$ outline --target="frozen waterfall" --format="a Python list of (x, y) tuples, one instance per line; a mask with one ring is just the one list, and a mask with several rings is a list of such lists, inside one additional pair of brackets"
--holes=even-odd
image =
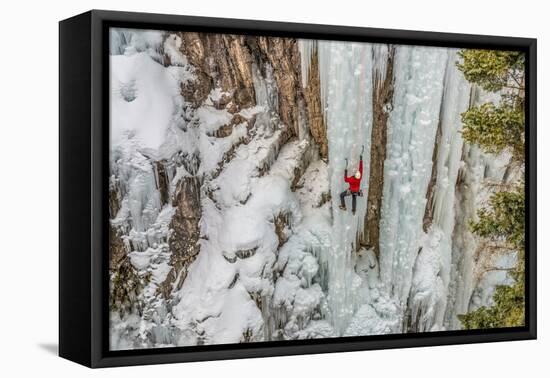
[(421, 240), (421, 249), (414, 265), (412, 286), (409, 299), (410, 321), (410, 327), (416, 331), (426, 331), (442, 329), (450, 281), (452, 242), (452, 236), (455, 225), (455, 208), (456, 183), (461, 163), (463, 141), (460, 131), (462, 126), (461, 115), (469, 106), (471, 86), (464, 78), (461, 72), (457, 69), (455, 63), (457, 50), (449, 50), (444, 85), (444, 91), (435, 150), (435, 172), (432, 202), (426, 205), (431, 207), (433, 218), (431, 226)]
[(327, 315), (332, 322), (338, 334), (343, 334), (356, 309), (360, 296), (358, 291), (361, 281), (354, 271), (354, 253), (359, 235), (362, 230), (367, 206), (366, 196), (357, 198), (357, 211), (354, 216), (349, 210), (344, 212), (339, 209), (340, 194), (345, 188), (343, 182), (345, 159), (349, 159), (349, 175), (353, 173), (358, 167), (362, 146), (364, 146), (363, 177), (369, 177), (370, 134), (372, 123), (372, 46), (368, 44), (332, 42), (319, 42), (318, 49), (320, 63), (320, 75), (323, 99), (329, 144), (330, 178), (330, 188), (332, 200), (333, 220), (331, 245), (327, 259), (329, 270), (328, 302), (330, 311)]
[(394, 299), (404, 312), (413, 277), (413, 265), (419, 249), (418, 243), (422, 230), (422, 222), (426, 204), (426, 194), (431, 172), (433, 151), (443, 93), (443, 81), (448, 58), (447, 51), (443, 49), (420, 47), (398, 47), (396, 51), (395, 66), (395, 91), (392, 111), (389, 116), (387, 158), (384, 169), (384, 186), (380, 232), (380, 276), (387, 295)]
[[(364, 185), (368, 185), (372, 121), (373, 74), (379, 82), (385, 79), (389, 46), (376, 44), (351, 44), (327, 41), (317, 42), (301, 40), (299, 46), (302, 53), (302, 77), (306, 86), (309, 66), (314, 49), (318, 52), (322, 102), (329, 144), (329, 166), (333, 216), (331, 247), (325, 251), (329, 274), (326, 315), (338, 334), (353, 334), (358, 322), (372, 321), (369, 331), (389, 327), (400, 333), (405, 326), (418, 331), (445, 329), (444, 320), (449, 295), (454, 295), (451, 273), (452, 265), (453, 232), (456, 220), (454, 205), (457, 178), (462, 164), (461, 113), (468, 109), (472, 88), (456, 67), (457, 50), (414, 46), (397, 46), (394, 63), (394, 92), (392, 105), (387, 104), (388, 124), (387, 157), (384, 166), (384, 182), (380, 236), (379, 276), (372, 271), (369, 284), (356, 274), (356, 253), (367, 206), (366, 197), (359, 198), (356, 216), (338, 210), (340, 192), (344, 189), (342, 174), (346, 158), (350, 159), (350, 171), (356, 166), (361, 145), (365, 145), (364, 160)], [(429, 230), (422, 230), (427, 205), (431, 207), (432, 218)], [(389, 320), (384, 312), (393, 307), (395, 313)], [(433, 199), (428, 205), (427, 200), (430, 183)], [(467, 219), (459, 219), (462, 224), (456, 227), (467, 227)], [(346, 331), (353, 318), (353, 325)]]

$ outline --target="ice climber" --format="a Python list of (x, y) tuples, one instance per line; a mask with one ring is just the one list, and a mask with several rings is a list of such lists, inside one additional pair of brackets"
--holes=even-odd
[(346, 210), (345, 197), (351, 195), (352, 197), (352, 213), (355, 214), (356, 210), (356, 196), (362, 196), (362, 192), (360, 188), (360, 183), (362, 178), (363, 170), (362, 152), (360, 156), (359, 168), (353, 176), (348, 177), (347, 164), (347, 158), (346, 161), (346, 167), (344, 171), (344, 181), (349, 184), (349, 188), (340, 194), (341, 203), (340, 207), (342, 210)]

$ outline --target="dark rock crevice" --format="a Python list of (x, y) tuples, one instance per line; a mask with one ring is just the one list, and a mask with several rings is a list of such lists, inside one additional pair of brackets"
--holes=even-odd
[(130, 262), (127, 249), (123, 241), (121, 232), (111, 225), (110, 228), (109, 268), (110, 282), (110, 293), (109, 297), (110, 305), (110, 311), (117, 311), (121, 317), (126, 314), (137, 313), (141, 313), (142, 309), (141, 303), (138, 299), (143, 286), (140, 278), (137, 272)]
[(277, 85), (278, 95), (278, 114), (282, 122), (292, 129), (293, 135), (299, 135), (299, 110), (296, 105), (302, 96), (301, 84), (299, 71), (300, 63), (300, 56), (296, 39), (283, 38), (261, 37), (247, 38), (248, 46), (257, 58), (260, 68), (267, 62), (273, 69), (273, 74)]
[(309, 129), (314, 141), (316, 142), (319, 147), (319, 152), (322, 159), (327, 160), (328, 158), (328, 143), (326, 126), (324, 120), (321, 98), (321, 88), (318, 58), (318, 52), (317, 48), (314, 48), (311, 59), (308, 75), (307, 85), (304, 91), (304, 96), (307, 107), (307, 112), (309, 124)]
[[(444, 114), (443, 114), (445, 99), (445, 89), (444, 89), (441, 96), (441, 101), (439, 113), (439, 120), (436, 132), (432, 156), (432, 169), (426, 195), (426, 201), (427, 199), (423, 221), (423, 231), (427, 233), (432, 224), (434, 215), (434, 202), (435, 190), (438, 178), (437, 175), (438, 155), (442, 136), (442, 121)], [(447, 78), (447, 72), (444, 77)], [(446, 69), (448, 71), (448, 65)]]
[(437, 130), (436, 135), (432, 158), (432, 168), (430, 178), (426, 195), (427, 200), (423, 220), (423, 231), (427, 233), (432, 224), (434, 215), (434, 202), (435, 188), (437, 180), (437, 160), (439, 149), (439, 145), (441, 141), (442, 132), (441, 127), (441, 111), (440, 114), (440, 119)]
[(199, 242), (200, 234), (199, 222), (201, 217), (200, 194), (200, 180), (195, 176), (189, 176), (181, 179), (176, 188), (172, 202), (175, 212), (170, 225), (171, 232), (168, 240), (171, 253), (170, 264), (172, 267), (167, 277), (160, 286), (159, 289), (165, 298), (169, 298), (173, 290), (180, 289), (187, 275), (187, 270), (198, 254), (200, 250)]
[(367, 210), (362, 239), (359, 244), (369, 249), (372, 248), (377, 256), (379, 256), (380, 250), (379, 242), (380, 234), (381, 209), (384, 181), (384, 163), (386, 158), (387, 140), (387, 124), (390, 112), (394, 89), (394, 77), (393, 72), (394, 68), (395, 46), (389, 46), (388, 58), (384, 80), (382, 80), (376, 74), (374, 78), (373, 103), (373, 124), (371, 137), (370, 166), (370, 175), (368, 181)]

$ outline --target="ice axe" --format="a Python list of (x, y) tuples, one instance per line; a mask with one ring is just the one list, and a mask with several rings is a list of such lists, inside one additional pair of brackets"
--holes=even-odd
[(345, 170), (347, 170), (348, 166), (348, 160), (349, 159), (345, 158)]

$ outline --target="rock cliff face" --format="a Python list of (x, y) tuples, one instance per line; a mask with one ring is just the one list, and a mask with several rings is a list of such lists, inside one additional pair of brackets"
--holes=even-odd
[[(215, 237), (204, 229), (209, 227), (204, 208), (211, 205), (218, 216), (233, 212), (233, 198), (237, 197), (236, 207), (246, 207), (254, 196), (253, 192), (233, 193), (231, 176), (246, 174), (233, 168), (243, 163), (241, 155), (256, 152), (244, 161), (252, 163), (249, 174), (269, 181), (284, 176), (291, 191), (305, 190), (304, 176), (321, 151), (327, 152), (326, 133), (323, 128), (318, 71), (312, 70), (311, 85), (305, 93), (301, 85), (300, 57), (296, 40), (275, 38), (195, 33), (175, 33), (163, 36), (162, 46), (156, 48), (155, 60), (161, 62), (168, 72), (177, 67), (180, 77), (176, 80), (181, 98), (172, 112), (176, 118), (170, 127), (178, 140), (189, 139), (195, 142), (174, 147), (165, 142), (156, 154), (135, 147), (135, 143), (115, 150), (112, 157), (111, 224), (111, 284), (112, 310), (119, 309), (111, 321), (120, 324), (121, 332), (114, 332), (113, 343), (118, 348), (134, 348), (166, 341), (175, 344), (173, 325), (167, 326), (161, 317), (179, 317), (169, 312), (183, 302), (182, 293), (191, 266), (201, 254), (206, 255)], [(292, 220), (301, 215), (283, 206), (267, 218), (278, 241), (260, 276), (270, 282), (267, 291), (247, 288), (249, 297), (263, 313), (263, 335), (281, 333), (289, 320), (275, 319), (269, 311), (279, 308), (266, 293), (274, 290), (277, 276), (285, 271), (275, 263), (278, 252), (289, 241)], [(251, 260), (261, 253), (260, 246), (247, 245), (217, 252), (230, 264)], [(192, 339), (199, 343), (208, 338), (193, 319), (189, 324)], [(248, 275), (236, 272), (228, 284), (228, 290), (238, 290)], [(258, 338), (257, 330), (248, 327), (242, 328), (242, 339), (253, 340)], [(148, 325), (141, 331), (130, 314), (137, 314)], [(138, 181), (152, 186), (152, 193), (146, 194)], [(325, 205), (327, 193), (320, 199), (313, 207)], [(136, 46), (126, 46), (116, 51), (127, 52)], [(147, 164), (142, 161), (144, 157), (153, 163)], [(314, 124), (314, 132), (308, 125)]]
[(177, 38), (181, 38), (180, 50), (194, 69), (196, 79), (183, 85), (182, 94), (186, 100), (191, 102), (195, 107), (199, 107), (207, 98), (213, 88), (220, 88), (224, 95), (216, 101), (216, 106), (222, 108), (232, 102), (230, 110), (235, 113), (242, 109), (255, 105), (255, 98), (252, 68), (252, 64), (255, 60), (251, 54), (246, 44), (246, 37), (242, 36), (198, 33), (177, 33)]
[(248, 37), (248, 43), (252, 52), (257, 56), (261, 57), (261, 61), (269, 64), (272, 68), (278, 92), (278, 112), (282, 122), (291, 128), (296, 136), (299, 135), (299, 118), (300, 106), (296, 106), (303, 101), (302, 96), (300, 82), (300, 72), (299, 68), (300, 60), (297, 44), (295, 39), (290, 39), (263, 37), (256, 38)]
[[(227, 109), (231, 119), (211, 134), (217, 138), (227, 138), (232, 134), (236, 126), (246, 124), (247, 134), (241, 138), (240, 144), (251, 141), (255, 117), (245, 118), (240, 112), (244, 109), (253, 108), (256, 104), (256, 96), (253, 70), (257, 69), (263, 77), (266, 71), (271, 69), (277, 90), (274, 110), (280, 119), (282, 132), (277, 149), (281, 148), (289, 139), (299, 134), (299, 109), (295, 104), (303, 102), (300, 84), (299, 57), (295, 40), (259, 37), (196, 33), (178, 33), (173, 36), (182, 55), (186, 58), (195, 76), (195, 80), (185, 82), (181, 87), (181, 95), (189, 104), (190, 111), (194, 112), (204, 104), (213, 90), (219, 90), (221, 95), (214, 100), (210, 98), (213, 107), (218, 110)], [(170, 263), (172, 267), (168, 276), (161, 286), (162, 293), (168, 298), (173, 290), (179, 290), (185, 279), (188, 267), (193, 262), (200, 250), (199, 241), (200, 234), (199, 223), (201, 216), (200, 208), (201, 186), (215, 175), (199, 175), (196, 168), (186, 170), (194, 175), (190, 177), (184, 177), (178, 182), (171, 201), (172, 206), (176, 209), (170, 225), (171, 231), (169, 242), (172, 253)], [(233, 150), (228, 153), (220, 163), (218, 173), (231, 159)], [(163, 187), (167, 187), (162, 172), (162, 165), (160, 165), (159, 176)], [(172, 64), (168, 55), (165, 60), (167, 65)], [(315, 102), (315, 94), (311, 93), (310, 98)], [(266, 166), (262, 169), (266, 171), (270, 168)]]
[[(282, 122), (293, 130), (294, 135), (298, 135), (299, 129), (299, 118), (300, 108), (296, 105), (303, 101), (303, 95), (300, 84), (300, 59), (296, 41), (291, 39), (212, 34), (192, 33), (178, 33), (181, 40), (180, 50), (194, 69), (197, 79), (187, 83), (182, 88), (183, 97), (190, 100), (195, 106), (200, 106), (213, 88), (220, 88), (224, 95), (215, 103), (217, 107), (222, 108), (230, 104), (229, 111), (234, 114), (241, 110), (255, 105), (256, 99), (254, 84), (254, 68), (264, 72), (268, 65), (272, 71), (277, 89), (277, 109)], [(312, 93), (311, 97), (312, 101), (318, 100), (319, 94)]]
[(178, 182), (175, 190), (172, 205), (176, 209), (170, 224), (171, 233), (169, 239), (169, 245), (171, 253), (170, 263), (171, 269), (167, 277), (159, 288), (162, 292), (165, 298), (169, 299), (172, 291), (180, 289), (186, 277), (189, 266), (195, 259), (200, 250), (199, 243), (200, 231), (199, 224), (201, 216), (200, 205), (200, 180), (196, 177), (185, 177)]

